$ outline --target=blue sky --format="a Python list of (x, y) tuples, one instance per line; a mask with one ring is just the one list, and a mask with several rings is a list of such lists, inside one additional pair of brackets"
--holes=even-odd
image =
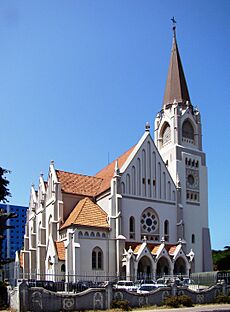
[(44, 173), (46, 177), (50, 160), (54, 160), (56, 169), (92, 175), (108, 164), (108, 159), (113, 160), (137, 142), (143, 133), (146, 120), (150, 122), (152, 131), (155, 116), (161, 108), (169, 61), (172, 40), (171, 17), (175, 16), (177, 23), (177, 36), (179, 48), (193, 106), (198, 106), (201, 112), (203, 131), (203, 148), (207, 155), (207, 163), (209, 171), (209, 217), (213, 249), (221, 249), (226, 245), (230, 245), (230, 201), (229, 180), (230, 124), (229, 120), (230, 44), (230, 0), (186, 0), (163, 1), (141, 0), (70, 0), (66, 1), (54, 0), (23, 0), (19, 1), (0, 0), (0, 89), (1, 123), (0, 140), (1, 144), (0, 165), (13, 171), (8, 177), (12, 196), (9, 203), (28, 206), (31, 183), (37, 185), (40, 172)]

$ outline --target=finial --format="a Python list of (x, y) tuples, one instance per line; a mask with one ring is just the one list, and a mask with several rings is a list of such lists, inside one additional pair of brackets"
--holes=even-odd
[(115, 163), (114, 174), (115, 176), (119, 176), (120, 174), (120, 170), (118, 164), (118, 160), (116, 159)]
[(54, 165), (54, 160), (51, 160), (50, 164), (53, 165)]
[(145, 244), (147, 241), (147, 239), (145, 235), (144, 234), (143, 241)]
[(149, 122), (146, 122), (145, 127), (145, 131), (149, 131), (148, 132), (150, 131), (150, 126)]
[(165, 243), (165, 240), (164, 235), (161, 239), (161, 243)]
[(174, 15), (172, 19), (171, 17), (171, 20), (173, 24), (173, 32), (175, 38), (176, 36), (176, 21), (174, 17)]
[(40, 177), (43, 177), (44, 176), (43, 172), (40, 172)]

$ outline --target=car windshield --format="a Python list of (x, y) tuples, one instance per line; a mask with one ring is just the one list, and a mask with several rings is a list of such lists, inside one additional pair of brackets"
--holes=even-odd
[(116, 284), (119, 286), (133, 286), (133, 282), (125, 281), (121, 281)]
[(152, 286), (144, 285), (146, 286), (142, 286), (141, 285), (140, 290), (149, 291), (153, 290), (155, 288)]
[(125, 282), (125, 285), (128, 286), (133, 286), (133, 282)]

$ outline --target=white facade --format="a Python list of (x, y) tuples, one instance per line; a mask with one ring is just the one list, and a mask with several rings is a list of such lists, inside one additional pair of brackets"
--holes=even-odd
[(79, 175), (55, 170), (54, 163), (50, 164), (47, 182), (40, 176), (37, 192), (32, 185), (27, 221), (24, 248), (21, 255), (24, 277), (32, 277), (36, 273), (38, 278), (65, 279), (70, 276), (75, 281), (83, 276), (97, 276), (137, 279), (144, 275), (154, 276), (165, 274), (188, 274), (192, 271), (207, 271), (212, 269), (211, 252), (208, 224), (207, 170), (204, 153), (202, 149), (202, 138), (200, 112), (191, 105), (184, 76), (176, 77), (179, 82), (178, 86), (172, 87), (172, 82), (182, 69), (175, 37), (170, 62), (179, 68), (178, 73), (174, 69), (169, 71), (163, 108), (155, 119), (155, 143), (150, 133), (150, 128), (147, 124), (144, 134), (136, 145), (93, 177)]

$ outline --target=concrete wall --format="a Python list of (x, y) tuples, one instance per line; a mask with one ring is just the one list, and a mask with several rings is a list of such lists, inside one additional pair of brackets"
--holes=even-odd
[(216, 296), (221, 293), (228, 294), (230, 293), (230, 286), (227, 290), (226, 285), (219, 284), (208, 289), (198, 292), (190, 290), (184, 287), (178, 287), (174, 286), (170, 287), (160, 288), (148, 294), (139, 294), (133, 293), (123, 290), (117, 290), (113, 289), (109, 286), (105, 288), (95, 288), (87, 290), (77, 294), (64, 294), (52, 292), (38, 287), (31, 287), (30, 289), (24, 281), (19, 287), (20, 301), (20, 311), (24, 312), (29, 311), (33, 311), (40, 312), (38, 311), (55, 312), (63, 311), (97, 310), (104, 310), (110, 308), (112, 300), (127, 300), (132, 308), (137, 307), (156, 305), (161, 305), (166, 296), (175, 295), (181, 295), (183, 294), (189, 296), (192, 300), (192, 302), (200, 304), (213, 302)]

